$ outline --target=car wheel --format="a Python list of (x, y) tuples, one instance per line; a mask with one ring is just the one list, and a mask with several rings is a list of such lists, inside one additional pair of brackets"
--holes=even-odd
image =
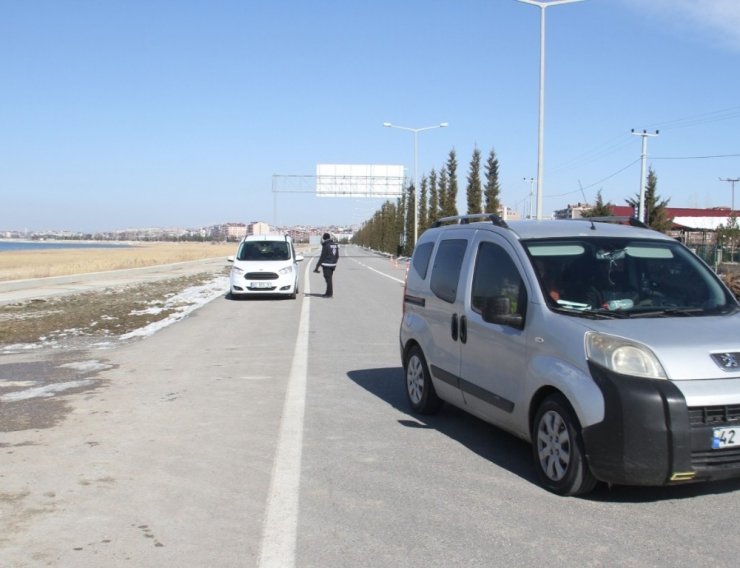
[(540, 406), (534, 419), (533, 434), (533, 452), (539, 478), (545, 488), (559, 495), (576, 495), (588, 493), (595, 487), (597, 481), (591, 472), (586, 461), (579, 422), (567, 400), (560, 394), (547, 397)]
[(426, 361), (422, 352), (418, 346), (413, 346), (406, 357), (405, 365), (406, 390), (409, 402), (414, 411), (423, 414), (432, 414), (437, 412), (441, 405), (442, 401), (437, 395), (432, 382)]

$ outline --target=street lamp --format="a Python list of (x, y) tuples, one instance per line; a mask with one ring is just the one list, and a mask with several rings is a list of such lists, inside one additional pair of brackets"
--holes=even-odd
[(536, 216), (537, 220), (542, 219), (542, 206), (544, 167), (544, 95), (545, 73), (545, 10), (547, 7), (579, 2), (584, 0), (516, 0), (520, 2), (536, 6), (540, 8), (540, 72), (539, 95), (539, 114), (538, 147), (537, 183)]
[(444, 128), (448, 126), (448, 122), (443, 122), (436, 125), (418, 128), (413, 128), (395, 125), (389, 122), (384, 122), (382, 126), (389, 128), (394, 128), (411, 132), (413, 133), (414, 145), (414, 231), (414, 245), (416, 244), (418, 236), (418, 206), (419, 206), (417, 197), (419, 189), (418, 182), (418, 133), (424, 131), (439, 128)]

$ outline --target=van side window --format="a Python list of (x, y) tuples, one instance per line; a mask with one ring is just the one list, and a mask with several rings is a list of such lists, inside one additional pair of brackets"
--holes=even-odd
[(487, 242), (482, 242), (479, 247), (474, 269), (471, 304), (474, 311), (482, 314), (488, 309), (492, 309), (495, 303), (497, 313), (501, 314), (504, 306), (503, 314), (525, 315), (527, 299), (526, 290), (519, 272), (508, 254), (500, 246)]
[(456, 300), (459, 278), (463, 259), (467, 246), (467, 240), (463, 239), (452, 239), (441, 241), (438, 248), (433, 265), (430, 283), (430, 288), (435, 295), (446, 302), (452, 303)]
[(413, 254), (412, 261), (412, 265), (415, 271), (420, 275), (422, 279), (426, 279), (429, 263), (434, 246), (434, 242), (428, 242), (417, 246)]

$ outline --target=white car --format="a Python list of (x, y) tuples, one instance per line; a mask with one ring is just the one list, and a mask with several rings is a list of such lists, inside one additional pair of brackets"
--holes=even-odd
[(230, 294), (232, 298), (250, 296), (278, 295), (295, 299), (299, 291), (299, 276), (297, 263), (304, 260), (303, 255), (296, 255), (291, 237), (282, 235), (252, 235), (245, 238), (239, 245), (236, 255), (227, 259), (233, 263), (230, 274)]

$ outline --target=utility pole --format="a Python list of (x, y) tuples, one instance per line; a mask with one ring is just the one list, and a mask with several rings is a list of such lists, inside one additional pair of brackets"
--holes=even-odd
[(735, 210), (734, 201), (734, 195), (735, 183), (740, 181), (740, 178), (719, 178), (720, 181), (722, 181), (731, 183), (732, 191), (731, 213), (732, 212), (733, 214)]
[(532, 219), (533, 206), (532, 202), (533, 194), (533, 190), (536, 179), (532, 177), (528, 178), (523, 176), (524, 181), (530, 181), (530, 186), (528, 202), (528, 214), (526, 218)]
[(647, 151), (647, 138), (653, 136), (659, 136), (659, 131), (657, 130), (653, 133), (648, 133), (645, 129), (641, 132), (636, 132), (634, 128), (630, 131), (633, 135), (642, 136), (641, 165), (640, 188), (639, 194), (638, 211), (638, 220), (642, 222), (646, 222), (645, 215), (645, 199), (646, 175)]

